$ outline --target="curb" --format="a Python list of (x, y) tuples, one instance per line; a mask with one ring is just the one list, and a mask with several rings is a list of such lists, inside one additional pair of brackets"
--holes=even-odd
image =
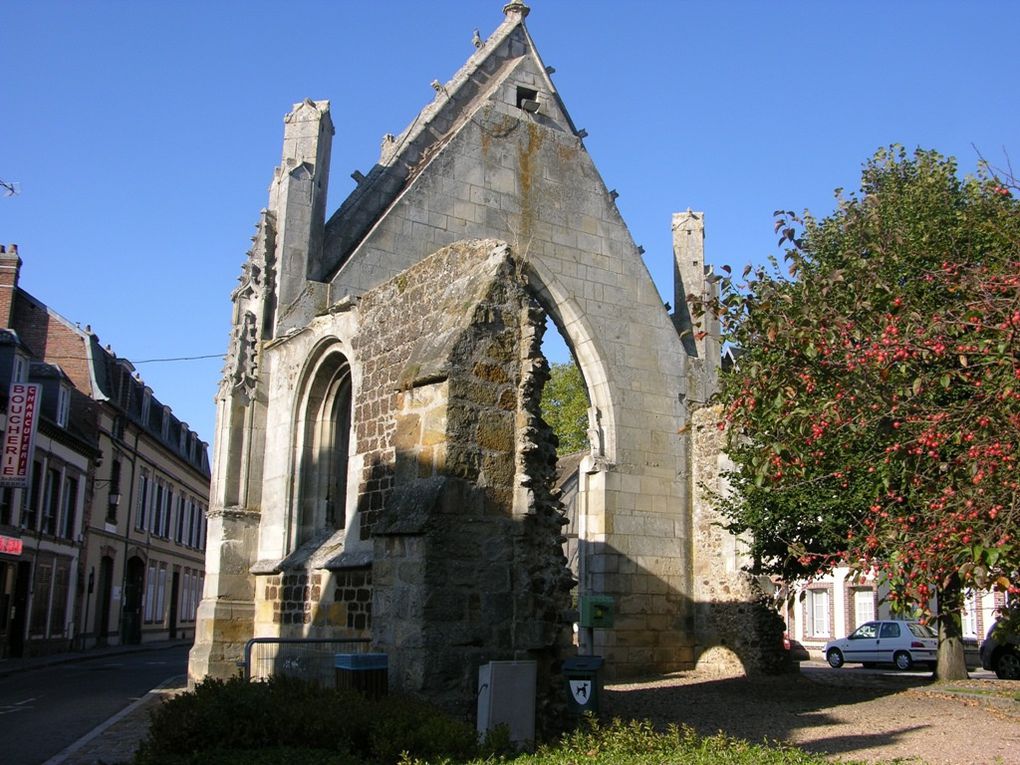
[[(179, 675), (168, 679), (99, 725), (63, 750), (41, 764), (44, 765), (59, 765), (101, 736), (123, 719), (165, 697), (163, 690), (181, 687), (182, 682), (186, 682), (186, 675)], [(98, 761), (106, 761), (101, 756)]]

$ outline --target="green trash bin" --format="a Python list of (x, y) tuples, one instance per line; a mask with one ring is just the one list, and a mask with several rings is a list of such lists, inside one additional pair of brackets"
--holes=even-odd
[(565, 659), (562, 666), (562, 672), (567, 682), (568, 706), (571, 712), (579, 716), (589, 712), (598, 715), (602, 683), (599, 671), (604, 662), (602, 656), (578, 656)]

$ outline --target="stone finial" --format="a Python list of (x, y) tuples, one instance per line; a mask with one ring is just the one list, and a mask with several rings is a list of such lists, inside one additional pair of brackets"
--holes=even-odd
[(473, 33), (472, 42), (473, 46), (477, 49), (482, 47), (484, 43), (480, 35), (480, 30), (476, 28)]
[(520, 0), (512, 0), (503, 7), (504, 14), (509, 18), (512, 14), (520, 16), (521, 19), (525, 18), (530, 12), (530, 8), (525, 3)]

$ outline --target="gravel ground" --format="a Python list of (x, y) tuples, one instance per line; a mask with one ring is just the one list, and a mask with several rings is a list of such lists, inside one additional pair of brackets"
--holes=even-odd
[(714, 676), (699, 672), (679, 673), (647, 682), (606, 686), (602, 705), (606, 716), (628, 719), (648, 719), (660, 727), (672, 723), (689, 725), (704, 734), (724, 733), (753, 742), (782, 741), (839, 760), (912, 763), (932, 765), (1020, 765), (1020, 703), (1013, 698), (1020, 690), (1020, 682), (977, 679), (940, 686), (921, 674), (870, 673), (852, 668), (841, 670), (804, 666), (799, 675), (750, 679), (740, 676)]

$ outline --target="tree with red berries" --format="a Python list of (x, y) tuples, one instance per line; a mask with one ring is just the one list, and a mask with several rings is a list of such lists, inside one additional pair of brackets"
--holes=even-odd
[(844, 565), (863, 573), (877, 570), (888, 586), (890, 603), (900, 611), (938, 620), (940, 640), (937, 676), (945, 680), (965, 677), (960, 613), (967, 588), (1020, 592), (1020, 347), (1020, 203), (1012, 196), (1016, 184), (984, 168), (973, 178), (959, 179), (955, 162), (930, 151), (907, 152), (895, 147), (880, 151), (864, 165), (860, 193), (837, 194), (837, 211), (823, 219), (778, 212), (776, 229), (785, 252), (785, 273), (774, 258), (769, 269), (746, 270), (744, 283), (723, 279), (721, 302), (700, 308), (721, 313), (729, 342), (742, 350), (736, 368), (724, 379), (722, 396), (730, 437), (732, 496), (719, 500), (734, 532), (751, 532), (754, 557), (762, 569), (791, 581)]

